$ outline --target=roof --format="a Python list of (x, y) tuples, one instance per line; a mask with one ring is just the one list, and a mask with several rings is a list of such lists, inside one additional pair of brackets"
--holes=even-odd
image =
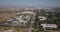
[(53, 28), (57, 28), (57, 25), (55, 24), (41, 24), (43, 27), (44, 28), (48, 27)]
[(13, 21), (15, 19), (9, 19), (6, 21)]
[(18, 21), (21, 22), (26, 22), (28, 21), (22, 20)]
[(32, 14), (36, 14), (33, 12), (22, 12), (24, 14), (29, 13)]
[(37, 17), (40, 18), (45, 18), (47, 17), (41, 16)]
[(47, 20), (47, 18), (43, 16), (42, 16), (37, 17), (41, 20)]

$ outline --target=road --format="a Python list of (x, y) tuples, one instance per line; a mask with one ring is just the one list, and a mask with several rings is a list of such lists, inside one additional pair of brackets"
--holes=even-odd
[(34, 27), (34, 22), (36, 14), (34, 14), (32, 18), (31, 24), (29, 30), (29, 32), (33, 32), (34, 28), (33, 25)]

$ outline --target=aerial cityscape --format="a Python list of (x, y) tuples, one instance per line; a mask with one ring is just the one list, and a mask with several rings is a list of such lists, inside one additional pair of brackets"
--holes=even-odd
[(60, 32), (60, 0), (0, 0), (0, 32)]

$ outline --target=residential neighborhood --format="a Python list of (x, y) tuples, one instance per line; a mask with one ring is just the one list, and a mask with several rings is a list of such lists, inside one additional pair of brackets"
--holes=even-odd
[[(29, 9), (29, 8), (28, 9), (25, 8), (25, 10), (24, 9), (21, 12), (20, 9), (18, 9), (19, 11), (16, 12), (16, 16), (14, 16), (8, 19), (6, 19), (6, 21), (5, 22), (0, 23), (0, 26), (2, 28), (0, 32), (60, 32), (60, 27), (59, 24), (60, 22), (59, 22), (60, 20), (59, 20), (60, 19), (60, 16), (58, 18), (59, 12), (56, 12), (53, 8), (52, 9), (45, 9), (45, 8), (43, 9), (43, 8), (42, 9), (35, 8), (35, 9)], [(58, 9), (57, 11), (59, 11)], [(20, 11), (20, 12), (19, 11)], [(3, 29), (3, 30), (2, 30)], [(5, 30), (4, 30), (5, 29)]]

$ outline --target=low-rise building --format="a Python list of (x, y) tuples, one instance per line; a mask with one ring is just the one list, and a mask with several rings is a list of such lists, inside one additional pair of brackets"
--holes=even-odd
[(47, 20), (47, 18), (43, 16), (38, 16), (38, 17), (40, 20), (41, 21)]
[(31, 16), (29, 15), (27, 15), (22, 18), (28, 21), (30, 20)]
[(18, 26), (26, 26), (27, 25), (27, 21), (25, 20), (19, 20), (17, 21), (13, 21), (12, 23), (17, 25)]
[(6, 21), (13, 21), (15, 19), (9, 19)]
[(54, 30), (52, 29), (57, 29), (57, 25), (55, 24), (41, 24), (41, 27), (42, 25), (44, 29), (47, 30), (52, 30), (50, 29)]

